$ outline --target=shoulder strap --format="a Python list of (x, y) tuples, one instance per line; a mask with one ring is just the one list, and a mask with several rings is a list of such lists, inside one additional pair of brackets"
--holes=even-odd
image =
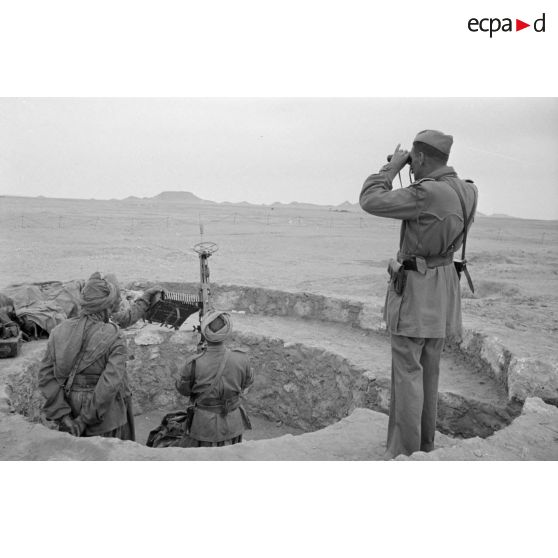
[(406, 222), (407, 221), (403, 220), (400, 227), (400, 234), (399, 249), (401, 252), (402, 248), (406, 230)]
[(446, 253), (453, 249), (453, 248), (461, 236), (463, 236), (462, 251), (461, 259), (465, 260), (466, 243), (467, 237), (468, 229), (476, 210), (477, 200), (476, 192), (474, 190), (474, 201), (471, 213), (467, 215), (465, 203), (461, 193), (452, 181), (446, 180), (445, 182), (451, 187), (458, 197), (460, 202), (463, 216), (463, 231), (460, 232), (451, 243), (446, 252)]
[(202, 351), (202, 352), (194, 354), (187, 358), (186, 365), (190, 364), (191, 368), (190, 381), (190, 389), (192, 388), (195, 382), (196, 364), (197, 359), (201, 357), (205, 354), (205, 350)]
[[(70, 372), (64, 383), (64, 391), (67, 397), (69, 396), (76, 374), (80, 371), (80, 367), (85, 355), (84, 347), (87, 336), (86, 331), (84, 331), (81, 346)], [(100, 357), (108, 352), (112, 343), (118, 336), (118, 326), (112, 324), (116, 329), (115, 335), (105, 339), (98, 343), (92, 356), (90, 355), (93, 360)]]
[(210, 385), (202, 391), (196, 394), (196, 401), (198, 401), (201, 396), (209, 392), (216, 387), (223, 374), (228, 357), (230, 353), (230, 349), (225, 349), (225, 352), (221, 361), (218, 371)]
[(64, 391), (67, 398), (71, 391), (71, 389), (75, 376), (77, 373), (80, 365), (82, 361), (85, 354), (83, 350), (84, 340), (82, 340), (82, 344), (79, 352), (74, 363), (69, 375), (64, 383)]

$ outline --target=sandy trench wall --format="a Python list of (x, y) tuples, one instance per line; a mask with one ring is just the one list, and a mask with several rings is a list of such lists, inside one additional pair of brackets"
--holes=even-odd
[[(320, 348), (296, 343), (288, 343), (262, 335), (252, 335), (235, 333), (231, 344), (246, 347), (257, 374), (255, 383), (247, 397), (246, 407), (272, 419), (310, 431), (322, 428), (345, 417), (358, 407), (364, 407), (388, 414), (390, 395), (390, 381), (386, 378), (375, 378), (369, 371), (352, 363), (339, 355)], [(369, 316), (374, 313), (363, 304), (301, 293), (289, 293), (258, 288), (229, 286), (223, 287), (213, 286), (214, 307), (263, 315), (296, 317), (303, 319), (342, 322), (361, 329), (367, 329), (386, 335), (381, 323), (381, 308), (377, 309), (377, 325), (372, 328)], [(471, 400), (452, 393), (440, 393), (438, 407), (438, 429), (444, 433), (466, 437), (487, 436), (510, 423), (520, 410), (516, 406), (497, 408), (490, 404)], [(182, 409), (185, 402), (174, 390), (174, 384), (161, 379), (169, 376), (166, 367), (174, 369), (172, 345), (185, 347), (184, 356), (195, 349), (190, 333), (181, 331), (171, 336), (169, 343), (160, 349), (146, 348), (140, 349), (131, 365), (133, 369), (143, 363), (152, 362), (153, 375), (148, 368), (141, 374), (132, 373), (132, 377), (148, 377), (147, 381), (134, 382), (134, 394), (138, 394), (139, 409), (147, 409), (170, 404)], [(484, 354), (478, 352), (483, 347), (482, 339), (475, 335), (470, 360), (486, 369), (492, 365), (487, 359), (494, 357), (490, 351)], [(195, 293), (198, 285), (192, 284), (164, 284), (167, 289)], [(153, 393), (146, 393), (145, 385), (154, 387)], [(139, 336), (131, 351), (137, 343), (142, 342)], [(158, 394), (156, 387), (164, 388)], [(367, 317), (363, 325), (362, 314)]]
[(235, 334), (232, 341), (248, 349), (252, 368), (256, 371), (254, 384), (247, 396), (247, 408), (275, 420), (310, 431), (321, 429), (345, 417), (358, 407), (372, 408), (387, 412), (386, 386), (378, 385), (376, 378), (366, 370), (354, 365), (342, 357), (324, 350), (297, 343), (285, 343), (281, 340), (249, 334)]
[[(281, 291), (256, 287), (211, 284), (211, 292), (215, 307), (219, 309), (241, 311), (254, 314), (261, 314), (271, 316), (285, 316), (297, 318), (342, 323), (355, 327), (368, 330), (379, 331), (386, 328), (382, 325), (382, 307), (348, 299), (338, 299), (310, 293)], [(199, 283), (162, 283), (163, 287), (169, 290), (197, 294), (199, 287)], [(126, 286), (133, 291), (142, 290), (153, 283), (142, 283), (134, 282)]]
[[(389, 402), (386, 395), (390, 386), (378, 383), (367, 371), (349, 363), (346, 359), (323, 350), (299, 344), (285, 344), (280, 340), (258, 335), (235, 334), (228, 344), (232, 347), (242, 347), (249, 350), (252, 367), (257, 371), (254, 384), (245, 398), (245, 406), (249, 410), (307, 431), (318, 430), (345, 417), (358, 407), (373, 408), (387, 412)], [(196, 344), (190, 332), (148, 326), (138, 330), (128, 330), (124, 332), (128, 348), (128, 376), (133, 397), (134, 413), (141, 414), (153, 410), (166, 410), (185, 409), (189, 400), (176, 391), (175, 382), (188, 355), (195, 352)], [(46, 343), (41, 341), (34, 357), (15, 369), (8, 377), (8, 395), (12, 409), (34, 421), (41, 421), (41, 410), (44, 400), (38, 389), (37, 374)]]
[[(270, 338), (260, 335), (235, 334), (228, 344), (232, 347), (241, 347), (248, 350), (252, 367), (257, 371), (254, 384), (245, 398), (245, 407), (274, 420), (309, 431), (320, 429), (341, 419), (358, 407), (378, 408), (387, 413), (388, 401), (385, 396), (387, 386), (376, 386), (376, 379), (365, 370), (353, 365), (343, 358), (323, 350), (299, 344), (284, 344), (282, 340)], [(187, 356), (195, 351), (195, 343), (190, 332), (170, 330), (151, 326), (138, 332), (126, 332), (129, 353), (128, 374), (134, 398), (134, 410), (137, 415), (153, 409), (184, 409), (188, 403), (188, 398), (182, 396), (175, 390), (175, 381)]]
[[(282, 340), (254, 334), (236, 333), (228, 344), (233, 347), (243, 347), (249, 351), (251, 364), (256, 372), (254, 385), (244, 399), (247, 410), (307, 431), (319, 430), (349, 415), (355, 408), (367, 408), (388, 414), (391, 385), (388, 378), (377, 378), (369, 371), (352, 363), (341, 356), (322, 349), (298, 343), (284, 343)], [(129, 354), (128, 375), (133, 396), (135, 415), (153, 411), (185, 409), (189, 401), (175, 390), (175, 382), (187, 356), (195, 351), (196, 345), (191, 333), (186, 331), (175, 331), (151, 325), (138, 330), (125, 330)], [(439, 398), (437, 427), (441, 432), (465, 437), (486, 436), (508, 424), (520, 410), (495, 408), (489, 404), (468, 400), (455, 394), (441, 393)], [(28, 359), (8, 380), (12, 409), (36, 421), (40, 420), (43, 400), (37, 388), (38, 361), (44, 350), (45, 342), (35, 349), (35, 359)]]
[[(337, 299), (304, 292), (288, 292), (254, 287), (212, 284), (215, 307), (223, 309), (270, 316), (285, 316), (303, 319), (342, 323), (353, 327), (386, 335), (385, 324), (382, 319), (383, 306), (347, 299)], [(478, 370), (482, 370), (505, 387), (510, 400), (524, 401), (528, 397), (540, 397), (547, 403), (558, 405), (558, 363), (545, 363), (536, 359), (524, 358), (514, 355), (502, 340), (486, 335), (481, 332), (465, 329), (462, 340), (456, 342), (448, 339), (447, 349), (457, 353)], [(163, 283), (166, 289), (197, 293), (199, 287), (198, 283)], [(130, 288), (141, 289), (148, 284), (133, 283)]]
[[(387, 413), (389, 406), (389, 379), (376, 379), (368, 372), (336, 354), (318, 348), (296, 343), (287, 343), (261, 335), (235, 334), (232, 343), (249, 349), (253, 365), (258, 372), (255, 384), (247, 397), (246, 407), (272, 419), (307, 430), (318, 430), (346, 416), (358, 406)], [(195, 341), (191, 332), (170, 330), (153, 325), (140, 329), (125, 330), (129, 353), (128, 368), (136, 415), (155, 409), (184, 409), (189, 401), (175, 390), (175, 380), (187, 356), (195, 350)], [(364, 304), (302, 293), (289, 293), (252, 287), (214, 286), (215, 307), (258, 314), (288, 316), (312, 320), (335, 321), (385, 334), (381, 324), (381, 309), (376, 309), (376, 322), (369, 319), (374, 312)], [(499, 343), (475, 332), (464, 336), (462, 353), (469, 356), (470, 360), (507, 384), (510, 370), (518, 369), (518, 380), (513, 380), (514, 396), (521, 390), (521, 399), (545, 390), (546, 400), (553, 387), (544, 382), (550, 371), (542, 365), (538, 377), (529, 375), (528, 364), (514, 357)], [(454, 394), (441, 393), (439, 399), (438, 427), (442, 432), (467, 436), (486, 436), (510, 422), (518, 410), (496, 409), (489, 405), (467, 400)], [(13, 376), (9, 382), (16, 411), (34, 419), (38, 418), (42, 399), (36, 390), (38, 362), (31, 362), (25, 375)], [(166, 283), (166, 289), (195, 293), (199, 285)], [(139, 291), (146, 286), (135, 283), (131, 287)]]

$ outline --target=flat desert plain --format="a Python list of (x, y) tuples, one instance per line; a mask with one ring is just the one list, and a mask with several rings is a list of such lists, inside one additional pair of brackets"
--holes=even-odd
[[(87, 278), (93, 271), (114, 272), (123, 284), (132, 281), (197, 281), (199, 277), (198, 257), (191, 247), (202, 240), (218, 243), (219, 250), (210, 258), (211, 281), (221, 284), (246, 285), (289, 291), (302, 291), (382, 305), (387, 282), (386, 263), (397, 252), (400, 222), (370, 216), (354, 206), (327, 207), (296, 204), (267, 206), (240, 204), (190, 203), (152, 199), (111, 200), (107, 201), (16, 197), (0, 197), (0, 289), (11, 284)], [(474, 295), (462, 278), (464, 326), (498, 337), (518, 355), (556, 361), (558, 322), (558, 222), (477, 216), (467, 243), (467, 257), (475, 288)]]

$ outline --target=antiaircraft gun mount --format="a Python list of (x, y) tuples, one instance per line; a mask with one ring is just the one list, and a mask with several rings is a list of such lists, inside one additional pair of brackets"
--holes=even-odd
[[(218, 250), (217, 244), (210, 242), (201, 242), (193, 246), (193, 250), (199, 255), (200, 271), (200, 283), (198, 295), (186, 293), (163, 290), (158, 301), (149, 308), (144, 319), (150, 323), (158, 323), (162, 326), (178, 330), (191, 314), (198, 312), (200, 324), (204, 315), (211, 311), (212, 307), (210, 283), (209, 279), (210, 275), (208, 261), (209, 257)], [(198, 325), (193, 328), (201, 334), (201, 329)], [(201, 342), (205, 341), (202, 336)]]

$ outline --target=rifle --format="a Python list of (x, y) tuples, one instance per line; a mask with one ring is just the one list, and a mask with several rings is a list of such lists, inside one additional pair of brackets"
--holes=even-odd
[(198, 253), (200, 264), (200, 287), (197, 295), (186, 293), (163, 290), (160, 299), (147, 310), (144, 321), (159, 323), (163, 327), (169, 327), (178, 330), (190, 315), (199, 312), (199, 325), (193, 327), (200, 335), (200, 340), (198, 344), (198, 351), (201, 352), (205, 347), (206, 341), (201, 331), (201, 323), (203, 316), (212, 310), (212, 304), (209, 277), (210, 277), (208, 261), (209, 257), (218, 250), (218, 246), (211, 242), (200, 242), (193, 247), (194, 251)]

